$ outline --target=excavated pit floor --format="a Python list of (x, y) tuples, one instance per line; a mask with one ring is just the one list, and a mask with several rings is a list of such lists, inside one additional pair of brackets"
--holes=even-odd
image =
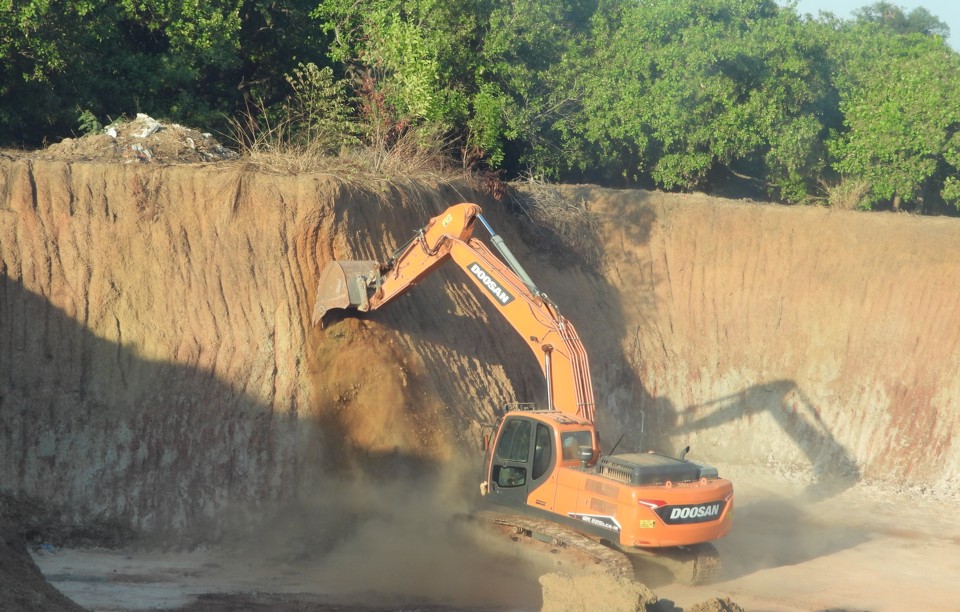
[[(953, 610), (960, 597), (960, 527), (954, 519), (955, 501), (860, 484), (832, 497), (821, 498), (819, 491), (765, 475), (753, 468), (738, 477), (736, 524), (729, 536), (717, 544), (725, 563), (719, 582), (695, 587), (676, 584), (657, 566), (640, 564), (638, 577), (661, 598), (656, 610), (688, 610), (704, 600), (728, 597), (747, 610), (779, 612), (821, 610), (869, 610), (874, 612), (912, 610)], [(99, 611), (166, 609), (215, 611), (233, 609), (310, 610), (480, 609), (501, 610), (538, 610), (545, 605), (536, 576), (563, 569), (555, 561), (498, 544), (458, 541), (441, 559), (446, 571), (404, 568), (402, 562), (390, 570), (372, 556), (366, 563), (351, 563), (348, 577), (337, 559), (307, 556), (299, 561), (274, 561), (215, 548), (186, 552), (166, 552), (75, 549), (33, 552), (37, 563), (53, 586), (87, 609)]]

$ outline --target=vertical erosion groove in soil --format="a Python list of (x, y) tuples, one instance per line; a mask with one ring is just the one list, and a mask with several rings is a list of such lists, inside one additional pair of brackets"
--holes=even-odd
[[(458, 201), (476, 201), (530, 273), (579, 329), (589, 353), (601, 428), (609, 445), (625, 434), (618, 451), (692, 449), (690, 457), (725, 467), (799, 476), (820, 499), (838, 495), (862, 480), (954, 499), (960, 489), (960, 377), (960, 225), (957, 220), (769, 206), (684, 195), (578, 187), (556, 188), (557, 201), (587, 208), (590, 215), (531, 224), (528, 217), (461, 184), (404, 183), (380, 189), (317, 175), (289, 176), (252, 172), (239, 163), (213, 166), (93, 163), (6, 155), (0, 157), (0, 479), (5, 520), (50, 539), (107, 543), (126, 535), (187, 546), (226, 541), (284, 518), (299, 525), (305, 547), (337, 547), (338, 537), (322, 517), (362, 516), (361, 526), (395, 519), (381, 511), (402, 495), (463, 510), (481, 457), (479, 427), (509, 400), (543, 401), (545, 391), (535, 359), (454, 267), (442, 268), (384, 311), (339, 321), (322, 329), (309, 325), (317, 273), (329, 259), (385, 259), (433, 214)], [(570, 245), (590, 245), (580, 256)], [(347, 491), (332, 503), (329, 491)]]

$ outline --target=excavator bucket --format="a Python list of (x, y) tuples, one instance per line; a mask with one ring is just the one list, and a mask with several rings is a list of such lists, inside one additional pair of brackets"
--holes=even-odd
[(320, 323), (328, 310), (335, 309), (354, 309), (362, 311), (369, 311), (368, 290), (379, 286), (380, 274), (379, 262), (373, 261), (331, 261), (325, 267), (320, 277), (317, 288), (315, 306), (312, 319), (314, 325)]

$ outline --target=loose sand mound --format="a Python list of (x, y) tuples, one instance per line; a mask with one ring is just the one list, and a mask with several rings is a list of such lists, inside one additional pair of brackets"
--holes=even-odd
[(650, 589), (639, 583), (620, 577), (616, 577), (605, 574), (591, 574), (575, 576), (552, 573), (541, 576), (540, 581), (543, 588), (543, 612), (575, 612), (587, 610), (604, 610), (610, 612), (644, 612), (659, 601)]

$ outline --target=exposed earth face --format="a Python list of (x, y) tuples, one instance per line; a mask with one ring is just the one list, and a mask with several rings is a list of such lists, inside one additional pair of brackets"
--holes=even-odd
[[(228, 610), (235, 592), (259, 592), (263, 609), (324, 609), (320, 606), (551, 607), (540, 578), (558, 569), (542, 560), (508, 561), (517, 555), (472, 539), (453, 544), (433, 531), (470, 506), (479, 465), (481, 429), (503, 403), (544, 398), (537, 362), (455, 268), (443, 268), (381, 313), (334, 321), (323, 330), (310, 325), (317, 274), (329, 259), (385, 259), (430, 217), (457, 201), (476, 201), (539, 285), (575, 323), (590, 355), (601, 429), (608, 448), (623, 434), (617, 452), (692, 447), (689, 457), (716, 465), (737, 489), (735, 528), (718, 546), (726, 562), (720, 584), (681, 588), (651, 572), (645, 580), (668, 609), (726, 596), (751, 610), (934, 608), (956, 600), (960, 533), (946, 517), (960, 496), (960, 258), (960, 221), (784, 207), (637, 191), (560, 187), (553, 194), (578, 214), (539, 224), (464, 184), (413, 183), (381, 189), (318, 176), (256, 173), (237, 163), (183, 165), (160, 157), (83, 160), (76, 158), (80, 140), (65, 154), (0, 154), (0, 496), (8, 543), (0, 555), (0, 604), (38, 610), (72, 606), (35, 573), (20, 547), (26, 538), (46, 576), (85, 607), (104, 609), (98, 583), (152, 602), (138, 584), (172, 606)], [(36, 585), (24, 596), (11, 585)], [(245, 574), (237, 563), (256, 560)]]

